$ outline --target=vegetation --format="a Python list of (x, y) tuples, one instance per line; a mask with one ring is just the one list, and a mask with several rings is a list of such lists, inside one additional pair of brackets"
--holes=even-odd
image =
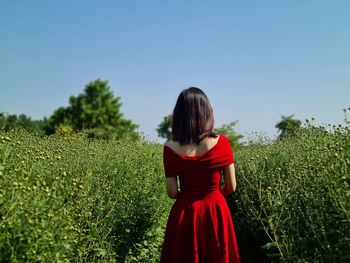
[[(236, 197), (231, 203), (233, 210), (233, 217), (238, 229), (242, 252), (249, 260), (265, 257), (265, 262), (349, 262), (350, 258), (350, 134), (349, 127), (333, 127), (327, 131), (326, 128), (309, 126), (296, 132), (291, 136), (272, 142), (254, 144), (239, 150), (236, 155), (237, 162), (236, 166), (238, 185)], [(250, 249), (255, 246), (255, 255)]]
[(279, 131), (280, 133), (279, 138), (282, 138), (287, 136), (291, 136), (295, 134), (301, 127), (301, 121), (293, 118), (293, 115), (289, 115), (291, 116), (282, 116), (282, 120), (275, 125), (275, 126)]
[(140, 139), (140, 134), (135, 130), (139, 127), (130, 120), (124, 118), (121, 109), (121, 97), (115, 97), (111, 91), (107, 81), (98, 79), (87, 84), (84, 92), (76, 96), (71, 96), (69, 100), (70, 105), (67, 107), (60, 107), (54, 111), (50, 117), (39, 120), (33, 120), (24, 114), (19, 115), (0, 113), (0, 129), (4, 131), (9, 131), (16, 128), (21, 127), (27, 131), (32, 133), (36, 133), (40, 135), (50, 135), (55, 133), (64, 134), (69, 134), (83, 131), (87, 133), (89, 137), (104, 139), (118, 139), (126, 137), (136, 139)]
[(228, 139), (232, 148), (234, 151), (239, 149), (242, 145), (239, 140), (244, 137), (242, 135), (238, 134), (234, 131), (234, 126), (236, 125), (237, 121), (233, 122), (229, 123), (231, 124), (224, 124), (220, 127), (219, 128), (215, 128), (214, 131), (218, 134), (224, 134)]
[(171, 114), (164, 117), (162, 122), (159, 124), (157, 129), (156, 130), (158, 134), (158, 136), (167, 140), (170, 140), (172, 135), (172, 114)]
[(42, 135), (44, 134), (44, 130), (47, 124), (48, 120), (45, 118), (42, 120), (33, 120), (29, 117), (24, 114), (21, 114), (17, 116), (16, 114), (10, 114), (0, 113), (0, 129), (4, 131), (9, 131), (16, 128), (21, 127), (27, 131), (29, 132), (36, 133)]
[(91, 140), (85, 134), (64, 136), (58, 134), (48, 137), (40, 137), (20, 130), (0, 133), (0, 262), (152, 262), (152, 258), (156, 257), (162, 243), (163, 227), (166, 223), (166, 217), (171, 205), (163, 189), (163, 172), (160, 146), (132, 140), (115, 141)]
[(121, 106), (120, 96), (115, 98), (108, 85), (108, 81), (103, 81), (98, 79), (87, 84), (84, 92), (77, 96), (71, 96), (69, 100), (70, 106), (65, 108), (61, 107), (56, 110), (49, 119), (49, 125), (46, 130), (47, 134), (53, 134), (57, 129), (63, 131), (73, 131), (78, 132), (83, 130), (87, 130), (90, 137), (103, 138), (107, 139), (116, 138), (121, 138), (127, 136), (138, 137), (138, 133), (134, 130), (139, 127), (130, 120), (123, 118), (123, 115), (120, 110)]
[[(43, 137), (20, 130), (0, 132), (0, 262), (158, 262), (167, 218), (172, 202), (166, 195), (163, 182), (162, 145), (128, 139), (107, 141), (90, 139), (86, 133), (58, 135)], [(252, 143), (235, 151), (238, 187), (236, 193), (227, 199), (232, 211), (242, 256), (245, 262), (348, 262), (350, 258), (350, 138), (349, 121), (346, 127), (331, 127), (327, 128), (308, 126), (278, 140)]]

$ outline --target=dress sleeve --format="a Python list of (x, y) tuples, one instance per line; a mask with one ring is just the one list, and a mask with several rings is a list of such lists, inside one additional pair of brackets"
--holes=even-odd
[(213, 168), (217, 168), (227, 166), (235, 162), (234, 156), (231, 147), (230, 143), (226, 136), (222, 135), (221, 134), (218, 143), (219, 145), (215, 146), (212, 151), (211, 151), (202, 158), (202, 163), (208, 167)]
[(235, 160), (233, 152), (231, 147), (230, 142), (225, 135), (220, 135), (223, 136), (223, 151), (225, 156), (224, 159), (223, 166), (227, 166), (235, 162)]
[(164, 146), (163, 151), (163, 165), (164, 167), (165, 177), (173, 177), (177, 176), (177, 174), (176, 170), (174, 166), (174, 160), (172, 157), (172, 155), (169, 148)]

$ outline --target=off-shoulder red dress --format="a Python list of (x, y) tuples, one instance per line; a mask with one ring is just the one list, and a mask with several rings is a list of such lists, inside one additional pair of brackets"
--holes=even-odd
[(163, 158), (164, 164), (165, 176), (170, 177), (179, 176), (181, 193), (172, 207), (169, 215), (160, 262), (163, 263), (223, 263), (240, 262), (240, 258), (232, 218), (225, 198), (220, 190), (221, 172), (223, 167), (234, 163), (234, 157), (228, 140), (224, 135), (220, 135), (216, 144), (207, 152), (193, 156), (181, 155), (175, 152), (169, 146), (164, 146)]

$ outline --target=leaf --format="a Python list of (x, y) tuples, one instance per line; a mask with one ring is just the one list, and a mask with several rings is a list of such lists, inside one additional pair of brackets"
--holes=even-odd
[(271, 243), (267, 243), (261, 247), (264, 249), (267, 250), (274, 249), (278, 247), (276, 242), (269, 242)]

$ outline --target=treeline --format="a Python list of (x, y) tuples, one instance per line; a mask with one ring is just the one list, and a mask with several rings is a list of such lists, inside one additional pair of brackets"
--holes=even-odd
[(0, 126), (1, 130), (6, 131), (8, 131), (21, 127), (28, 131), (28, 132), (35, 133), (42, 135), (45, 134), (45, 127), (46, 127), (48, 123), (48, 119), (46, 117), (42, 120), (33, 120), (28, 116), (24, 114), (17, 115), (15, 114), (0, 113)]
[(56, 109), (49, 118), (45, 118), (41, 120), (33, 120), (24, 114), (19, 115), (0, 113), (0, 128), (6, 132), (15, 128), (21, 127), (30, 132), (34, 132), (43, 135), (50, 135), (56, 133), (64, 134), (83, 131), (87, 133), (89, 137), (109, 139), (116, 138), (130, 137), (137, 138), (141, 135), (137, 132), (138, 125), (134, 123), (129, 119), (125, 119), (121, 110), (121, 98), (114, 96), (107, 81), (98, 79), (87, 84), (83, 92), (77, 96), (71, 96), (69, 99), (69, 106)]
[[(88, 83), (82, 93), (77, 96), (70, 96), (68, 107), (58, 107), (47, 119), (46, 117), (40, 120), (33, 120), (28, 116), (24, 114), (16, 115), (14, 114), (0, 113), (0, 129), (3, 131), (9, 131), (16, 128), (21, 127), (29, 132), (41, 135), (50, 135), (55, 133), (64, 134), (70, 134), (84, 131), (89, 137), (107, 139), (118, 139), (126, 137), (130, 137), (134, 139), (138, 139), (142, 137), (138, 129), (139, 126), (131, 120), (124, 118), (121, 108), (122, 105), (120, 97), (114, 95), (110, 88), (108, 81), (98, 79)], [(235, 131), (236, 120), (213, 129), (220, 134), (225, 134), (231, 143), (232, 150), (238, 150), (242, 145), (242, 140), (243, 136)], [(279, 138), (281, 138), (292, 135), (301, 127), (301, 121), (290, 116), (281, 116), (282, 119), (275, 125), (279, 132)], [(170, 114), (163, 118), (156, 130), (159, 137), (166, 139), (171, 139), (171, 131), (172, 115)]]

